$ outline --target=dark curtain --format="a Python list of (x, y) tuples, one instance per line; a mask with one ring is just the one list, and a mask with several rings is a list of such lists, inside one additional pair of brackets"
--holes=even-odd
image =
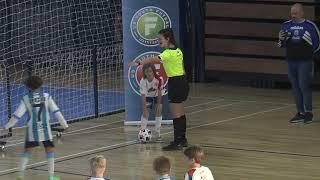
[(180, 0), (180, 32), (181, 32), (180, 36), (182, 44), (181, 44), (184, 54), (184, 61), (186, 73), (188, 78), (189, 82), (203, 82), (205, 79), (205, 70), (204, 47), (204, 40), (205, 36), (204, 32), (205, 16), (205, 0)]

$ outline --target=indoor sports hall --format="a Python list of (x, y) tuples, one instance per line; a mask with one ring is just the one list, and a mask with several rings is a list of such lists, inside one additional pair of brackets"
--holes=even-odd
[[(205, 160), (200, 164), (209, 168), (215, 180), (320, 180), (320, 82), (320, 50), (318, 58), (315, 50), (312, 66), (312, 121), (294, 123), (290, 120), (297, 112), (292, 83), (288, 78), (287, 54), (285, 49), (278, 47), (278, 34), (283, 23), (291, 19), (290, 11), (296, 2), (289, 0), (276, 1), (272, 0), (263, 1), (191, 0), (77, 0), (0, 0), (0, 66), (0, 180), (12, 180), (18, 177), (20, 158), (25, 146), (27, 123), (32, 120), (26, 112), (11, 129), (4, 129), (10, 118), (17, 116), (15, 112), (25, 95), (32, 91), (25, 86), (25, 79), (32, 76), (40, 76), (44, 82), (40, 91), (51, 95), (70, 127), (63, 131), (54, 113), (49, 116), (54, 138), (54, 173), (57, 179), (68, 180), (90, 179), (91, 175), (89, 159), (100, 154), (106, 158), (106, 167), (103, 178), (114, 180), (150, 180), (158, 177), (153, 167), (153, 160), (162, 155), (170, 159), (171, 167), (170, 175), (179, 180), (183, 180), (189, 168), (183, 149), (167, 151), (161, 149), (172, 141), (175, 133), (172, 114), (169, 107), (171, 103), (168, 86), (171, 77), (165, 72), (165, 66), (161, 63), (155, 65), (156, 70), (163, 83), (162, 109), (161, 142), (139, 139), (140, 119), (143, 113), (140, 84), (144, 71), (140, 61), (150, 58), (160, 58), (163, 50), (159, 47), (158, 36), (159, 29), (172, 28), (178, 45), (182, 50), (184, 70), (190, 88), (187, 100), (183, 102), (186, 119), (186, 135), (189, 147), (195, 145), (201, 147), (205, 154)], [(41, 180), (48, 179), (48, 162), (42, 144), (32, 150), (24, 175), (25, 180)], [(320, 26), (320, 2), (313, 0), (303, 0), (304, 17), (314, 22), (315, 26)], [(150, 109), (150, 118), (147, 128), (154, 134), (155, 109)], [(131, 62), (135, 62), (138, 66), (130, 66)]]

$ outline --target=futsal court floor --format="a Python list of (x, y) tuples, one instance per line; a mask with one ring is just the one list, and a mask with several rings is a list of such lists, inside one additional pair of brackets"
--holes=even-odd
[[(315, 120), (312, 124), (304, 125), (303, 123), (291, 124), (287, 121), (295, 114), (295, 107), (292, 96), (289, 90), (260, 89), (227, 85), (213, 83), (211, 84), (192, 84), (189, 100), (185, 103), (187, 118), (187, 137), (191, 145), (200, 145), (206, 151), (207, 159), (203, 164), (211, 169), (216, 180), (320, 180), (320, 125), (319, 121), (320, 111), (320, 92), (315, 92), (313, 96)], [(182, 151), (162, 152), (161, 147), (172, 140), (172, 126), (165, 125), (162, 129), (164, 144), (157, 143), (141, 144), (136, 140), (138, 128), (137, 126), (123, 126), (124, 113), (71, 124), (69, 132), (63, 135), (62, 139), (56, 140), (56, 175), (60, 176), (62, 180), (85, 180), (89, 172), (88, 159), (95, 155), (104, 155), (107, 160), (106, 177), (115, 180), (148, 180), (155, 179), (155, 174), (152, 169), (152, 161), (156, 156), (164, 155), (170, 158), (172, 166), (172, 174), (178, 180), (182, 180), (187, 167)], [(15, 180), (15, 174), (23, 144), (23, 130), (14, 130), (15, 136), (10, 139), (10, 146), (0, 157), (0, 180)], [(47, 168), (44, 150), (40, 147), (35, 149), (31, 157), (25, 180), (47, 180)]]

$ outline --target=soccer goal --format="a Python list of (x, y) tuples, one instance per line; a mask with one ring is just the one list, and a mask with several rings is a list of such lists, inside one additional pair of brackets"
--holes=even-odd
[[(23, 0), (9, 1), (0, 1), (0, 53), (0, 129), (4, 126), (19, 103), (22, 97), (27, 91), (23, 84), (24, 79), (31, 75), (37, 75), (44, 79), (43, 91), (48, 92), (55, 100), (67, 120), (72, 121), (93, 118), (115, 112), (122, 111), (124, 107), (122, 45), (121, 0), (46, 0)], [(15, 127), (20, 127), (25, 124), (26, 116)], [(51, 122), (55, 124), (55, 119)]]

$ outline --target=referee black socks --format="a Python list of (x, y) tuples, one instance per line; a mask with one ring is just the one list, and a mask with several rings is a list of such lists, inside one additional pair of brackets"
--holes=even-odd
[(174, 118), (173, 120), (174, 134), (174, 142), (177, 142), (179, 135), (179, 122), (180, 118)]
[(179, 118), (175, 118), (173, 119), (174, 133), (174, 141), (179, 142), (177, 141), (182, 141), (186, 140), (186, 116), (184, 115)]
[(184, 115), (179, 118), (181, 122), (180, 121), (181, 131), (181, 135), (183, 140), (186, 140), (186, 116)]

